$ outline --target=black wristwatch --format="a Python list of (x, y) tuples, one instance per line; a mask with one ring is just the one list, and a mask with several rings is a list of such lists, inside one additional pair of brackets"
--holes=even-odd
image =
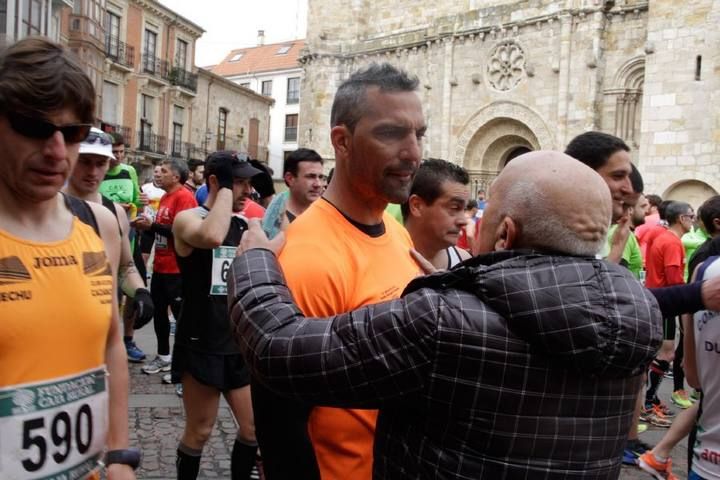
[(121, 464), (130, 466), (134, 471), (140, 466), (142, 455), (140, 449), (136, 448), (130, 448), (128, 449), (123, 449), (107, 451), (104, 462), (106, 466), (113, 464)]

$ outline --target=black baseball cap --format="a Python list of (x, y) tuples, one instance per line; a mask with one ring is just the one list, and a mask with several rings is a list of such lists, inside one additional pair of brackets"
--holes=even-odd
[(247, 155), (237, 153), (233, 151), (217, 151), (208, 156), (205, 163), (205, 177), (215, 174), (216, 170), (219, 166), (230, 162), (233, 173), (233, 177), (238, 178), (251, 178), (263, 172), (252, 166), (248, 160)]

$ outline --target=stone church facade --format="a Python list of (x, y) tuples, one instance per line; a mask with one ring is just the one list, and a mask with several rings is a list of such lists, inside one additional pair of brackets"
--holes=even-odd
[(301, 97), (299, 144), (318, 150), (326, 158), (333, 158), (329, 135), (330, 110), (334, 91), (350, 73), (372, 62), (388, 61), (418, 76), (428, 131), (423, 147), (424, 156), (444, 158), (466, 167), (472, 173), (474, 191), (485, 188), (511, 158), (533, 149), (562, 149), (572, 137), (586, 130), (600, 130), (622, 137), (632, 149), (632, 156), (646, 180), (646, 193), (658, 193), (665, 198), (684, 199), (696, 205), (720, 190), (720, 0), (477, 0), (309, 0), (307, 47), (301, 56), (304, 73)]

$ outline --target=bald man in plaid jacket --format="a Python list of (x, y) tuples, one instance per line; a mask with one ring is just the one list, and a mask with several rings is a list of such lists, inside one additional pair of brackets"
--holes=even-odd
[(414, 280), (399, 299), (326, 318), (305, 318), (294, 304), (276, 260), (258, 225), (252, 226), (232, 267), (228, 296), (236, 337), (254, 377), (276, 392), (315, 405), (379, 409), (374, 451), (373, 479), (554, 479), (615, 480), (619, 475), (622, 453), (642, 375), (662, 341), (661, 317), (655, 298), (625, 269), (596, 258), (612, 214), (607, 185), (593, 170), (558, 152), (535, 152), (513, 159), (493, 184), (481, 231), (481, 248), (485, 253), (446, 273), (437, 273)]

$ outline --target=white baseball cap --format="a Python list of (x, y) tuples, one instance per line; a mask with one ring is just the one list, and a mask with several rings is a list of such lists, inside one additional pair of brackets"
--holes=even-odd
[(112, 152), (112, 139), (110, 135), (95, 127), (92, 127), (91, 130), (86, 139), (81, 142), (79, 152), (81, 154), (94, 154), (104, 156), (114, 160), (116, 159)]

